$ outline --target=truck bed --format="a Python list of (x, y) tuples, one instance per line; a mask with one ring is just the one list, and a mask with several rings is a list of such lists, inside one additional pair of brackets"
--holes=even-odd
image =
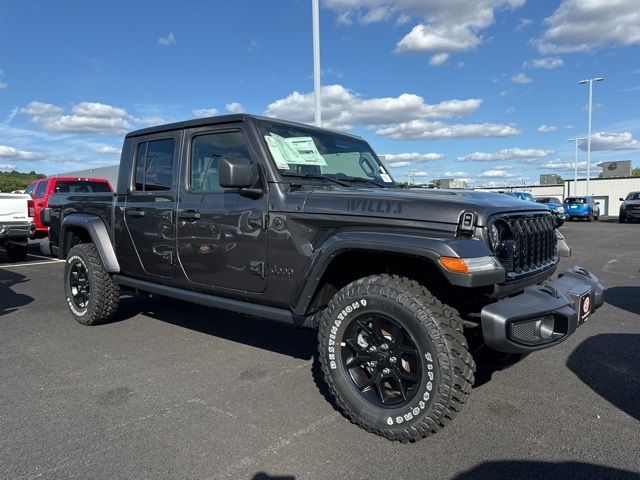
[(109, 192), (104, 193), (60, 193), (52, 195), (49, 199), (48, 207), (51, 213), (49, 235), (51, 245), (58, 245), (63, 219), (68, 215), (74, 213), (83, 213), (95, 215), (101, 218), (105, 223), (108, 231), (112, 232), (112, 212), (115, 193)]

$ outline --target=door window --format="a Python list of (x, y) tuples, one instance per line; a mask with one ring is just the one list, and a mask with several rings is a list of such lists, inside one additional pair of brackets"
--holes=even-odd
[(173, 179), (173, 171), (175, 144), (175, 139), (161, 139), (140, 143), (137, 148), (136, 161), (134, 190), (139, 191), (165, 191), (172, 189)]
[(25, 191), (25, 194), (28, 194), (32, 196), (36, 186), (39, 182), (34, 182), (36, 183), (32, 183)]
[(34, 198), (42, 198), (45, 196), (48, 184), (48, 181), (41, 181), (37, 186), (35, 192)]
[(190, 166), (189, 183), (191, 191), (224, 191), (226, 188), (219, 186), (219, 159), (223, 157), (241, 157), (251, 159), (244, 135), (239, 131), (227, 132), (213, 133), (196, 136), (192, 139)]

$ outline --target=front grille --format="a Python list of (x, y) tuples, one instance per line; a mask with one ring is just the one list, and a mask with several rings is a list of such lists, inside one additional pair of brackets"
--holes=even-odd
[(503, 265), (507, 273), (518, 276), (536, 271), (551, 265), (557, 261), (556, 246), (556, 238), (553, 219), (550, 214), (528, 214), (506, 215), (493, 219), (493, 224), (498, 232), (498, 244), (494, 248), (496, 255)]

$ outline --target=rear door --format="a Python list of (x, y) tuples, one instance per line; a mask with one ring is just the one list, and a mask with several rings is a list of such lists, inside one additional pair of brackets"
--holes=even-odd
[[(176, 131), (139, 137), (134, 140), (133, 151), (134, 159), (132, 167), (131, 183), (127, 192), (124, 207), (124, 221), (142, 269), (147, 274), (169, 279), (174, 277), (176, 260), (175, 249), (176, 245), (175, 212), (177, 198), (176, 181), (179, 164), (178, 157), (181, 145), (182, 131)], [(123, 272), (135, 272), (140, 270), (135, 266), (123, 265)]]
[(266, 219), (267, 205), (266, 184), (262, 183), (265, 193), (256, 198), (249, 198), (240, 194), (239, 189), (230, 189), (219, 186), (218, 160), (223, 157), (247, 157), (256, 164), (256, 157), (241, 126), (232, 128), (205, 127), (188, 130), (185, 136), (177, 226), (178, 236), (178, 254), (180, 262), (189, 283), (250, 292), (262, 292), (266, 287), (267, 238), (263, 223)]
[(46, 208), (48, 198), (47, 194), (50, 181), (45, 179), (38, 182), (38, 183), (33, 191), (34, 205), (34, 221), (37, 229), (47, 231), (48, 227), (42, 225), (40, 221), (40, 213), (43, 208)]

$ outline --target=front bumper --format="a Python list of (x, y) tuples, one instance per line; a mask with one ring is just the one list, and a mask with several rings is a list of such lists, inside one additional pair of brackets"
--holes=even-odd
[(513, 353), (523, 353), (535, 351), (555, 345), (565, 340), (598, 308), (603, 304), (603, 287), (596, 277), (583, 268), (575, 266), (560, 275), (557, 280), (546, 284), (527, 287), (521, 294), (487, 305), (481, 310), (481, 323), (485, 343), (491, 348), (499, 351)]
[(627, 218), (640, 218), (640, 209), (636, 210), (637, 209), (626, 209), (624, 210), (620, 210), (620, 215)]
[(0, 224), (0, 240), (16, 240), (25, 239), (32, 235), (35, 231), (35, 226), (33, 222), (24, 222), (22, 223)]

